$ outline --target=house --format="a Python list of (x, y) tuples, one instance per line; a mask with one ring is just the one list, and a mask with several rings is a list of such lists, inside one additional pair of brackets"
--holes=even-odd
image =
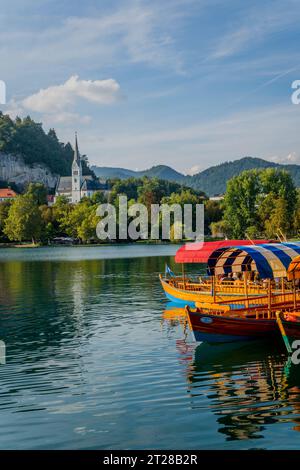
[(16, 198), (18, 196), (16, 192), (9, 188), (4, 188), (6, 189), (0, 189), (0, 202), (6, 201), (8, 200), (12, 200)]
[(60, 177), (56, 188), (55, 199), (59, 196), (64, 196), (68, 199), (70, 203), (78, 203), (84, 197), (91, 197), (98, 192), (103, 192), (107, 196), (109, 193), (109, 185), (105, 182), (101, 182), (90, 175), (84, 176), (82, 174), (82, 165), (78, 147), (77, 134), (75, 135), (75, 144), (74, 157), (72, 165), (72, 176)]
[(215, 195), (209, 198), (210, 201), (220, 201), (224, 200), (224, 197), (226, 197), (222, 194), (218, 194), (220, 195)]

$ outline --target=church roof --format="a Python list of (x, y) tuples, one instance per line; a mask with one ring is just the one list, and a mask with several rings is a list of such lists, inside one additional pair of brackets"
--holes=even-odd
[[(81, 190), (86, 191), (92, 191), (107, 190), (108, 186), (105, 182), (104, 184), (99, 182), (98, 180), (94, 180), (92, 176), (90, 175), (86, 175), (81, 178), (83, 178), (83, 182), (81, 188)], [(58, 192), (65, 193), (71, 193), (72, 191), (72, 177), (60, 177), (58, 183), (56, 191)]]
[(93, 191), (106, 190), (107, 188), (107, 184), (100, 183), (98, 180), (89, 179), (85, 179), (85, 180), (82, 185), (81, 190), (86, 191)]
[(72, 177), (60, 177), (59, 180), (57, 187), (57, 191), (60, 192), (71, 192), (72, 190)]

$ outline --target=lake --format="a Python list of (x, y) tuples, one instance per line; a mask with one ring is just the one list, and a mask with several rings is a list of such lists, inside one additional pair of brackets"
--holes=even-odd
[(173, 245), (134, 245), (128, 246), (78, 247), (61, 247), (30, 249), (0, 249), (0, 339), (6, 343), (6, 364), (0, 364), (0, 449), (283, 449), (299, 449), (300, 435), (300, 375), (297, 367), (290, 364), (280, 344), (248, 343), (220, 345), (195, 344), (183, 317), (170, 311), (158, 280), (158, 273), (164, 271), (165, 261), (175, 270), (173, 256), (177, 247)]

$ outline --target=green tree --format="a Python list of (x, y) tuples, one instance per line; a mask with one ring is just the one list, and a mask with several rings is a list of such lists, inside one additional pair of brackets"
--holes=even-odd
[(278, 234), (280, 239), (281, 233), (286, 237), (291, 227), (291, 221), (289, 217), (288, 204), (286, 200), (282, 197), (280, 197), (274, 201), (274, 207), (271, 213), (269, 218), (265, 222), (265, 232), (268, 237), (276, 237)]
[(250, 237), (264, 235), (269, 236), (275, 236), (277, 230), (282, 230), (286, 235), (292, 231), (295, 210), (297, 202), (297, 193), (291, 176), (286, 171), (276, 169), (268, 168), (264, 170), (252, 170), (246, 171), (231, 179), (228, 183), (224, 202), (225, 206), (224, 217), (227, 226), (230, 227), (229, 236), (236, 238), (244, 238), (246, 234)]
[(41, 238), (42, 226), (42, 220), (40, 211), (37, 204), (33, 200), (31, 196), (27, 195), (18, 196), (12, 204), (9, 210), (7, 219), (5, 223), (4, 232), (11, 241), (27, 241), (32, 240), (33, 243)]
[(257, 222), (257, 198), (261, 190), (260, 185), (259, 171), (255, 170), (250, 170), (244, 172), (230, 180), (227, 185), (227, 190), (224, 201), (225, 205), (224, 218), (225, 225), (230, 229), (229, 235), (234, 238), (243, 238), (249, 226), (256, 226)]
[(32, 197), (35, 203), (39, 205), (42, 205), (47, 203), (47, 196), (48, 192), (46, 187), (41, 183), (30, 183), (28, 186), (26, 193), (27, 195)]
[(3, 237), (6, 238), (6, 236), (4, 233), (4, 229), (6, 221), (8, 216), (9, 210), (11, 206), (11, 201), (2, 201), (4, 202), (0, 202), (0, 237), (3, 238)]
[(91, 239), (96, 238), (96, 228), (97, 224), (100, 219), (96, 216), (97, 204), (92, 204), (90, 200), (86, 198), (79, 203), (72, 207), (71, 211), (66, 214), (63, 223), (63, 227), (67, 235), (72, 236), (70, 237), (78, 238), (84, 242), (86, 242)]

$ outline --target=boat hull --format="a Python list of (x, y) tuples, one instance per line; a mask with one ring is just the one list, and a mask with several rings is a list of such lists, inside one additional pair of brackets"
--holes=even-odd
[(219, 315), (213, 315), (197, 312), (193, 312), (187, 309), (189, 323), (193, 332), (195, 340), (198, 342), (206, 341), (207, 342), (222, 342), (245, 341), (266, 338), (278, 337), (278, 328), (275, 319), (258, 319), (241, 318), (227, 317)]
[[(230, 302), (230, 300), (234, 300), (241, 297), (241, 294), (225, 293), (219, 293), (214, 297), (210, 291), (197, 292), (193, 291), (188, 291), (181, 289), (176, 288), (161, 278), (160, 280), (166, 296), (168, 300), (179, 305), (184, 306), (188, 305), (195, 308), (196, 303), (212, 303), (216, 301), (223, 301)], [(239, 304), (238, 308), (242, 308), (246, 305), (242, 304)]]

